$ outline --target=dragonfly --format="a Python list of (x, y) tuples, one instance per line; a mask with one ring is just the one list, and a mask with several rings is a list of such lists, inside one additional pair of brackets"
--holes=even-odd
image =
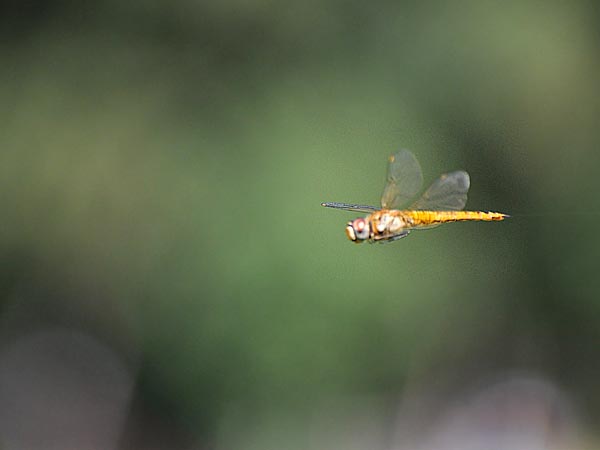
[(320, 203), (325, 207), (369, 214), (346, 223), (345, 233), (350, 240), (356, 243), (361, 243), (365, 241), (383, 243), (395, 241), (407, 236), (414, 230), (430, 229), (445, 223), (460, 221), (500, 221), (509, 216), (505, 213), (477, 211), (463, 211), (467, 201), (467, 195), (470, 185), (470, 177), (466, 171), (460, 170), (444, 174), (434, 181), (426, 191), (414, 202), (407, 207), (400, 209), (420, 192), (423, 184), (423, 178), (421, 168), (415, 156), (407, 150), (402, 150), (390, 156), (386, 182), (381, 199), (381, 207), (365, 205), (333, 202)]

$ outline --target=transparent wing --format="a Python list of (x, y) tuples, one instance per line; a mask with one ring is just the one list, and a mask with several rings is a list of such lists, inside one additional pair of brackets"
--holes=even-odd
[(423, 182), (422, 172), (419, 164), (414, 155), (405, 149), (389, 157), (389, 162), (387, 180), (381, 200), (382, 207), (386, 209), (398, 209), (404, 204), (413, 199), (420, 190)]
[(321, 206), (332, 208), (345, 210), (366, 213), (371, 213), (379, 210), (382, 208), (367, 205), (349, 204), (345, 203), (331, 202), (321, 203)]
[(465, 207), (467, 200), (467, 195), (470, 185), (470, 179), (468, 173), (464, 171), (455, 171), (441, 176), (435, 181), (413, 205), (409, 209), (422, 210), (461, 210)]

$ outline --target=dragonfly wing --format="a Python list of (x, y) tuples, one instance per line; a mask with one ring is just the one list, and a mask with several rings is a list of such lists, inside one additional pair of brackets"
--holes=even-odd
[(411, 228), (414, 230), (427, 230), (435, 228), (440, 226), (441, 224), (437, 223), (439, 224), (421, 225)]
[(321, 204), (321, 206), (332, 208), (345, 210), (358, 212), (365, 213), (371, 213), (382, 209), (377, 207), (367, 205), (349, 204), (345, 203), (331, 202), (326, 202)]
[(435, 181), (413, 205), (409, 209), (422, 210), (461, 210), (465, 207), (467, 200), (467, 195), (470, 185), (470, 179), (468, 173), (464, 171), (455, 171), (441, 176)]
[(419, 164), (414, 155), (410, 151), (402, 150), (391, 156), (390, 156), (388, 169), (387, 180), (381, 200), (382, 207), (386, 209), (399, 209), (401, 205), (405, 204), (413, 198), (418, 193), (422, 186), (423, 181), (422, 172)]

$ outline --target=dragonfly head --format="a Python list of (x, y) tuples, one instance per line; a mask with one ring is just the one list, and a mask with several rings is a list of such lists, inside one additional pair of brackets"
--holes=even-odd
[(358, 218), (353, 221), (349, 222), (346, 227), (346, 234), (350, 240), (356, 243), (360, 243), (369, 238), (370, 234), (369, 224), (368, 221), (363, 218)]

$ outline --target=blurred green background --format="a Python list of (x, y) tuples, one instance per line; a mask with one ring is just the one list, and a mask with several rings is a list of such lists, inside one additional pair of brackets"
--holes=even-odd
[[(600, 83), (600, 10), (594, 2), (358, 2), (179, 1), (9, 2), (0, 7), (0, 262), (0, 417), (16, 421), (0, 428), (1, 448), (68, 448), (64, 441), (82, 448), (348, 449), (353, 448), (591, 448), (600, 426), (600, 283), (598, 278), (600, 198)], [(344, 224), (356, 214), (320, 208), (323, 200), (377, 204), (384, 182), (388, 155), (404, 147), (418, 156), (427, 183), (446, 170), (466, 169), (472, 177), (468, 209), (501, 211), (514, 216), (504, 223), (454, 223), (387, 245), (352, 245), (343, 234)], [(446, 431), (484, 416), (505, 431), (485, 436), (482, 446), (452, 445)], [(490, 446), (513, 432), (516, 422), (551, 446)], [(93, 426), (99, 399), (108, 399), (117, 384), (122, 389), (108, 425)], [(491, 416), (458, 408), (480, 398)], [(73, 415), (89, 426), (71, 430)], [(78, 391), (61, 370), (78, 380)], [(476, 435), (474, 424), (461, 437)]]

